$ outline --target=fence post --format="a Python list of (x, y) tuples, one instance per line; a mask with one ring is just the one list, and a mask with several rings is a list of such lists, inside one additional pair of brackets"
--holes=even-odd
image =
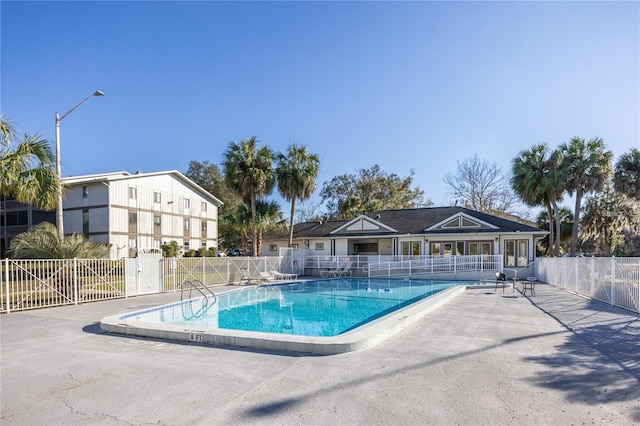
[(77, 305), (78, 303), (78, 287), (77, 266), (77, 258), (74, 257), (73, 262), (73, 272), (74, 292), (74, 304)]
[(616, 301), (616, 287), (615, 282), (616, 284), (615, 276), (616, 278), (616, 258), (612, 256), (611, 259), (611, 287), (610, 304), (615, 307)]
[(9, 263), (8, 258), (5, 258), (5, 282), (6, 300), (5, 298), (6, 304), (6, 310), (7, 314), (10, 313), (10, 306), (11, 302), (10, 297), (9, 276)]

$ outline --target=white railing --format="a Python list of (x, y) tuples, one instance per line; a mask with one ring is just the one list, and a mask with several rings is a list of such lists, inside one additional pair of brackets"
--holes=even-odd
[(341, 255), (339, 256), (306, 256), (305, 261), (305, 267), (309, 270), (333, 270), (341, 267), (347, 263), (351, 263), (351, 269), (364, 271), (370, 277), (412, 276), (417, 275), (429, 275), (450, 273), (496, 271), (502, 269), (503, 255), (469, 255), (465, 256), (393, 255)]
[(84, 259), (20, 260), (4, 259), (0, 260), (0, 313), (74, 304), (102, 300), (128, 297), (154, 293), (180, 291), (183, 282), (199, 280), (208, 287), (239, 283), (243, 274), (254, 276), (272, 271), (303, 275), (304, 257), (300, 257), (295, 253), (288, 253), (279, 257), (249, 257), (227, 258), (208, 257), (188, 258), (158, 258), (155, 262), (138, 258), (113, 260), (105, 259)]
[(640, 258), (580, 258), (539, 258), (535, 266), (536, 276), (539, 280), (560, 288), (588, 297), (596, 299), (640, 314)]
[(92, 259), (18, 260), (11, 260), (5, 259), (2, 263), (2, 273), (0, 277), (0, 286), (2, 290), (0, 296), (0, 312), (9, 312), (13, 310), (24, 310), (124, 297), (125, 289), (124, 260)]
[(475, 272), (496, 271), (501, 269), (503, 259), (501, 255), (464, 255), (462, 256), (425, 256), (417, 259), (397, 260), (382, 260), (378, 262), (370, 262), (367, 269), (369, 277), (414, 276), (421, 276), (439, 274), (455, 274), (465, 272)]

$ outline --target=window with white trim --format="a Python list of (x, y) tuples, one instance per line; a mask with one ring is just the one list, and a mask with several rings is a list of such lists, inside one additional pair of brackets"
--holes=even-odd
[(504, 240), (504, 266), (517, 267), (524, 267), (528, 265), (528, 240)]

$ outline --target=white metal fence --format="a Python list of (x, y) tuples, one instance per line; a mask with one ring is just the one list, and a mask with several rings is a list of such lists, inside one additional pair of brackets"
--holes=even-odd
[(180, 291), (183, 282), (199, 280), (209, 287), (239, 283), (243, 275), (257, 276), (261, 272), (279, 271), (284, 273), (303, 275), (304, 258), (294, 251), (287, 251), (278, 257), (249, 257), (227, 258), (208, 257), (192, 258), (166, 258), (153, 254), (140, 254), (138, 258), (113, 260), (105, 259), (1, 260), (0, 287), (0, 313), (6, 313), (48, 307), (135, 296), (154, 293)]
[[(208, 286), (214, 286), (238, 283), (243, 275), (255, 276), (262, 272), (274, 271), (302, 275), (309, 271), (337, 268), (349, 262), (352, 268), (365, 271), (369, 277), (408, 276), (420, 276), (443, 273), (462, 273), (474, 271), (494, 271), (502, 269), (502, 255), (484, 256), (305, 256), (303, 251), (286, 250), (277, 257), (199, 258), (163, 258), (156, 256), (114, 260), (102, 259), (2, 260), (0, 278), (0, 313), (128, 297), (151, 293), (180, 291), (182, 282), (198, 280)], [(535, 275), (539, 280), (564, 289), (640, 313), (640, 258), (539, 258), (535, 264)]]
[(502, 255), (466, 255), (462, 256), (422, 256), (411, 259), (396, 259), (382, 260), (378, 262), (369, 264), (367, 269), (369, 277), (413, 276), (421, 276), (448, 273), (455, 274), (465, 272), (475, 272), (494, 271), (502, 269), (502, 265), (503, 259)]
[(583, 258), (578, 257), (574, 258), (539, 258), (535, 266), (537, 279), (563, 289), (626, 309), (640, 314), (640, 258)]

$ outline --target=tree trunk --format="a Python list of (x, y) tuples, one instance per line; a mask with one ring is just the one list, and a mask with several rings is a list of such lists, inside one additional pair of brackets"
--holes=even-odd
[(553, 227), (554, 217), (552, 208), (551, 204), (547, 204), (548, 215), (549, 225), (549, 237), (548, 252), (552, 257), (554, 252), (553, 248), (554, 244), (554, 234)]
[(256, 219), (257, 221), (256, 214), (257, 216), (256, 209), (256, 197), (255, 193), (252, 193), (250, 199), (251, 197), (251, 216), (252, 238), (252, 244), (253, 256), (256, 256), (257, 252), (257, 228)]
[(290, 227), (289, 232), (289, 242), (288, 246), (291, 247), (293, 246), (293, 241), (294, 221), (295, 210), (296, 198), (294, 197), (292, 198), (291, 207)]
[(571, 255), (575, 256), (577, 252), (577, 244), (579, 229), (580, 207), (581, 205), (582, 191), (579, 187), (576, 191), (576, 201), (574, 215), (572, 230), (572, 234)]
[(554, 200), (553, 203), (554, 214), (555, 226), (555, 234), (556, 242), (554, 250), (555, 255), (557, 258), (560, 254), (560, 244), (561, 240), (560, 229), (561, 224), (560, 221), (560, 213), (556, 202)]

